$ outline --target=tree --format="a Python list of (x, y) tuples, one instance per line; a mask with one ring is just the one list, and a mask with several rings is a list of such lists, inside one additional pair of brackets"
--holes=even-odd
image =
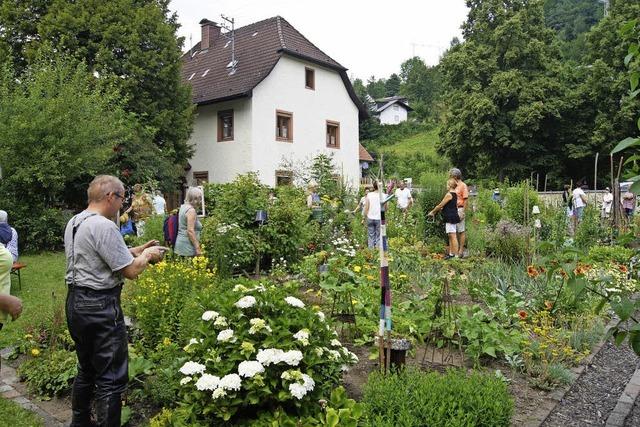
[(607, 154), (617, 142), (635, 132), (635, 118), (640, 105), (638, 98), (628, 97), (629, 81), (628, 70), (624, 60), (629, 51), (632, 41), (628, 38), (620, 38), (619, 29), (627, 22), (640, 16), (640, 0), (612, 1), (609, 15), (597, 24), (587, 36), (587, 60), (590, 65), (588, 75), (584, 87), (585, 96), (591, 100), (592, 105), (590, 123), (595, 124), (590, 126), (592, 130), (590, 138), (586, 140), (590, 146), (595, 147), (603, 154)]
[[(48, 54), (54, 56), (62, 53), (82, 62), (106, 84), (116, 87), (125, 100), (125, 109), (134, 114), (140, 125), (134, 142), (126, 141), (120, 146), (118, 159), (120, 175), (125, 181), (140, 182), (152, 177), (169, 189), (183, 172), (183, 167), (193, 151), (186, 143), (191, 132), (193, 109), (189, 87), (181, 82), (180, 73), (182, 40), (176, 39), (177, 17), (169, 13), (168, 0), (87, 0), (79, 2), (68, 0), (27, 0), (23, 1), (4, 1), (0, 10), (0, 35), (13, 47), (14, 63), (27, 66), (16, 69), (18, 74), (27, 69), (36, 57)], [(137, 156), (138, 149), (153, 154), (153, 158)], [(37, 10), (36, 18), (29, 16), (31, 10)]]
[(21, 244), (30, 249), (54, 249), (61, 243), (63, 222), (62, 210), (68, 207), (76, 208), (85, 205), (87, 184), (96, 174), (116, 172), (109, 165), (116, 146), (132, 138), (135, 133), (135, 121), (124, 110), (120, 95), (113, 87), (97, 87), (95, 80), (85, 67), (63, 57), (52, 62), (48, 59), (34, 62), (33, 71), (23, 74), (21, 81), (17, 81), (7, 63), (0, 72), (0, 165), (2, 172), (0, 183), (0, 199), (12, 218), (12, 222), (21, 234)]
[(385, 82), (385, 96), (389, 97), (398, 95), (400, 90), (401, 81), (399, 76), (394, 72)]
[(595, 0), (546, 0), (544, 4), (545, 21), (549, 27), (555, 30), (561, 43), (561, 50), (564, 58), (579, 62), (584, 56), (586, 51), (586, 33), (598, 22), (602, 19), (604, 10), (602, 2)]
[(372, 98), (376, 100), (385, 97), (386, 90), (385, 85), (385, 81), (382, 79), (376, 79), (373, 75), (367, 80), (367, 84), (366, 86), (367, 92)]
[(408, 98), (411, 107), (413, 108), (418, 119), (423, 120), (430, 118), (436, 118), (435, 107), (440, 96), (442, 87), (440, 71), (438, 67), (427, 67), (423, 60), (418, 57), (413, 57), (401, 64), (401, 71), (400, 75), (402, 83), (401, 84), (400, 93)]
[(468, 19), (463, 26), (464, 43), (452, 47), (440, 64), (445, 84), (448, 107), (441, 133), (440, 151), (444, 153), (467, 174), (476, 176), (520, 179), (528, 176), (531, 171), (543, 172), (557, 170), (564, 154), (555, 142), (564, 105), (565, 90), (559, 82), (560, 54), (554, 33), (545, 26), (541, 3), (524, 0), (466, 0), (470, 8)]

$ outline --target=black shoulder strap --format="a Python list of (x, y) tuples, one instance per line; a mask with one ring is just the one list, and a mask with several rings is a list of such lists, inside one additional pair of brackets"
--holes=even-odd
[(72, 256), (72, 283), (75, 287), (75, 275), (76, 271), (75, 264), (75, 236), (80, 226), (86, 220), (91, 217), (96, 215), (96, 213), (91, 213), (83, 218), (76, 224), (74, 219), (72, 231), (72, 240), (71, 244)]

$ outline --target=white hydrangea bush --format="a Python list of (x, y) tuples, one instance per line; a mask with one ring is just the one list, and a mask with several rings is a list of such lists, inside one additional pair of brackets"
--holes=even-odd
[(201, 313), (197, 313), (198, 332), (191, 337), (185, 337), (184, 351), (186, 360), (180, 370), (181, 406), (190, 414), (191, 422), (215, 425), (216, 420), (244, 419), (258, 416), (262, 412), (281, 408), (294, 415), (305, 416), (319, 400), (329, 396), (333, 388), (339, 384), (343, 371), (357, 362), (357, 357), (340, 343), (333, 328), (326, 323), (324, 314), (295, 297), (295, 285), (275, 285), (244, 280), (234, 282), (233, 286), (200, 296)]

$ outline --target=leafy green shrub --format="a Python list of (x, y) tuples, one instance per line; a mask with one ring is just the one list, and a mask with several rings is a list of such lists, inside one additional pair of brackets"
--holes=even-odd
[(588, 257), (590, 261), (595, 263), (599, 262), (603, 263), (612, 261), (621, 264), (627, 264), (634, 254), (634, 250), (621, 246), (611, 246), (597, 245), (590, 248), (589, 251)]
[(38, 206), (33, 206), (16, 204), (7, 208), (8, 213), (11, 226), (15, 228), (19, 236), (19, 242), (22, 250), (26, 252), (53, 251), (62, 249), (63, 243), (64, 230), (68, 221), (72, 216), (72, 212), (56, 208), (41, 208)]
[(600, 240), (606, 236), (606, 231), (601, 223), (599, 210), (589, 204), (584, 211), (582, 219), (578, 225), (574, 240), (577, 247), (582, 248), (588, 248), (597, 244)]
[(212, 287), (215, 274), (207, 269), (207, 260), (203, 257), (195, 257), (188, 260), (171, 262), (166, 260), (150, 267), (141, 275), (134, 286), (129, 289), (128, 307), (136, 321), (136, 326), (142, 335), (141, 342), (148, 349), (153, 349), (166, 338), (174, 341), (177, 337), (180, 314), (196, 289), (200, 290)]
[(450, 370), (443, 374), (435, 372), (425, 373), (415, 369), (407, 369), (397, 374), (386, 375), (376, 372), (371, 374), (365, 387), (363, 401), (365, 412), (366, 425), (373, 427), (450, 426), (508, 426), (513, 412), (513, 401), (508, 392), (506, 385), (498, 378), (477, 373), (469, 375), (460, 370)]
[(529, 238), (529, 229), (509, 220), (501, 220), (492, 231), (488, 233), (488, 237), (486, 243), (486, 249), (487, 255), (497, 257), (501, 259), (517, 261), (522, 259), (525, 255), (526, 251), (526, 245)]
[(494, 227), (502, 217), (504, 214), (501, 204), (492, 199), (492, 191), (488, 191), (480, 191), (477, 198), (477, 212), (473, 215), (478, 217), (478, 219), (483, 220), (487, 226)]
[(537, 192), (531, 188), (527, 189), (527, 184), (524, 182), (517, 186), (508, 188), (504, 192), (504, 210), (506, 217), (522, 225), (524, 225), (525, 201), (525, 192), (528, 192), (529, 208), (529, 215), (534, 205), (540, 205)]
[(34, 393), (46, 399), (59, 395), (69, 390), (72, 382), (77, 374), (77, 360), (75, 352), (63, 350), (41, 353), (40, 356), (28, 360), (20, 365), (18, 372), (19, 377), (26, 382), (30, 392)]
[(356, 357), (335, 339), (335, 332), (324, 320), (324, 314), (306, 308), (304, 303), (291, 295), (291, 284), (278, 286), (241, 280), (232, 288), (220, 285), (214, 291), (199, 292), (198, 298), (199, 310), (192, 308), (191, 317), (183, 316), (184, 321), (195, 323), (198, 331), (186, 346), (184, 355), (190, 359), (179, 370), (184, 376), (181, 381), (180, 404), (188, 409), (188, 425), (203, 423), (215, 424), (243, 417), (253, 417), (264, 411), (271, 412), (280, 408), (293, 415), (307, 416), (313, 413), (313, 404), (321, 398), (326, 398), (341, 378), (342, 368), (357, 361)]
[(445, 231), (444, 220), (441, 214), (439, 214), (432, 218), (427, 215), (442, 199), (445, 193), (444, 186), (439, 187), (434, 186), (429, 188), (424, 188), (423, 190), (418, 196), (417, 204), (420, 209), (423, 223), (424, 237), (424, 241), (446, 241), (447, 237)]
[[(234, 182), (215, 187), (207, 186), (209, 194), (215, 198), (209, 218), (204, 221), (201, 239), (213, 264), (221, 276), (229, 276), (233, 271), (252, 270), (259, 255), (267, 263), (272, 259), (284, 258), (293, 263), (302, 255), (300, 250), (312, 236), (307, 224), (309, 214), (304, 193), (301, 189), (286, 186), (277, 188), (275, 198), (270, 200), (268, 196), (268, 188), (260, 183), (255, 174), (239, 175)], [(257, 210), (267, 210), (268, 222), (260, 227), (254, 222)]]

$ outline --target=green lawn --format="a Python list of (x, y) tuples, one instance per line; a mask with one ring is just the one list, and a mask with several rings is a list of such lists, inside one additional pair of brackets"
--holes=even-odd
[(381, 148), (381, 152), (390, 152), (399, 155), (410, 155), (418, 153), (437, 159), (441, 157), (436, 152), (435, 146), (439, 139), (439, 128), (434, 128), (432, 130), (415, 135), (399, 141), (395, 144)]
[(0, 427), (12, 427), (16, 426), (27, 427), (38, 427), (43, 426), (43, 421), (35, 414), (22, 408), (18, 405), (10, 401), (0, 397)]
[(20, 261), (28, 266), (21, 271), (22, 281), (22, 290), (18, 288), (17, 278), (12, 275), (12, 294), (22, 299), (23, 303), (23, 314), (16, 322), (8, 322), (0, 332), (0, 349), (12, 344), (23, 335), (26, 329), (30, 326), (51, 319), (54, 305), (63, 305), (66, 297), (66, 287), (64, 283), (65, 260), (63, 251), (56, 253), (46, 253), (35, 255), (25, 255), (20, 257)]

